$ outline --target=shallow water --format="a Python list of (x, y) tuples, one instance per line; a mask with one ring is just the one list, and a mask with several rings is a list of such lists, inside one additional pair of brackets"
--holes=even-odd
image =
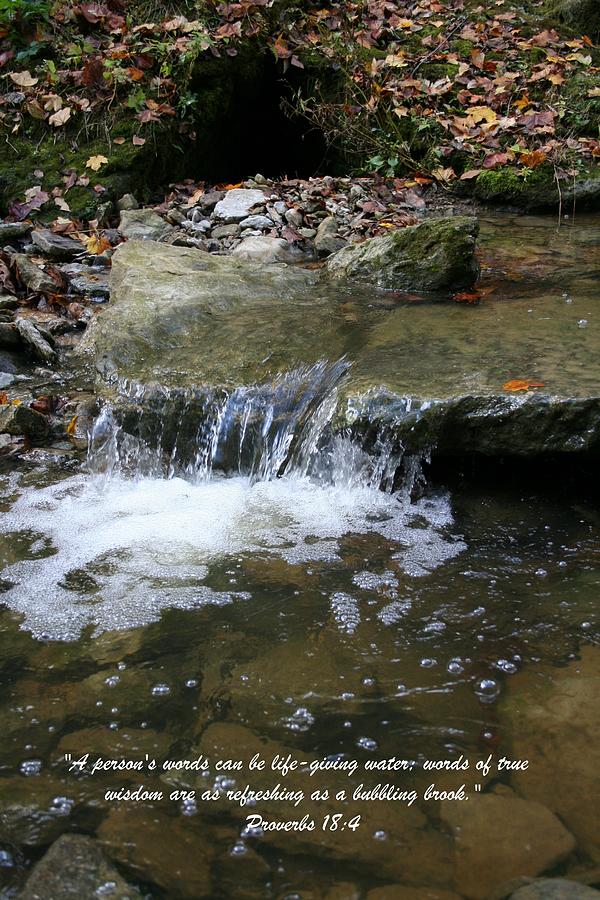
[[(253, 456), (238, 455), (240, 472), (213, 475), (205, 454), (192, 468), (180, 469), (133, 445), (113, 443), (114, 431), (101, 430), (89, 471), (45, 464), (0, 470), (0, 669), (3, 687), (0, 697), (0, 874), (7, 898), (14, 895), (31, 865), (62, 832), (96, 835), (113, 861), (151, 897), (348, 898), (386, 884), (454, 890), (458, 896), (475, 896), (457, 863), (459, 842), (445, 808), (420, 796), (427, 785), (472, 789), (474, 775), (424, 772), (424, 759), (530, 757), (531, 777), (506, 772), (482, 779), (486, 798), (499, 784), (556, 812), (577, 843), (567, 860), (549, 865), (550, 872), (567, 874), (592, 864), (597, 850), (589, 826), (597, 815), (586, 773), (600, 762), (588, 705), (600, 686), (600, 640), (595, 612), (600, 585), (598, 555), (599, 512), (587, 489), (552, 483), (541, 492), (517, 482), (479, 485), (457, 478), (410, 495), (421, 482), (419, 460), (412, 460), (395, 492), (390, 472), (400, 463), (381, 442), (371, 457), (344, 437), (335, 445), (319, 443), (332, 409), (320, 402), (309, 407), (320, 428), (307, 428), (304, 412), (296, 418), (303, 440), (268, 424)], [(365, 761), (399, 756), (415, 763), (412, 772), (374, 777), (420, 793), (415, 803), (360, 803), (358, 830), (281, 835), (245, 829), (246, 815), (263, 809), (200, 801), (114, 802), (104, 792), (143, 784), (150, 790), (244, 787), (247, 777), (215, 771), (217, 756), (246, 759), (255, 754)], [(499, 221), (484, 277), (497, 285), (481, 315), (498, 321), (510, 307), (550, 305), (574, 318), (591, 302), (591, 288), (565, 243), (559, 259), (550, 224), (532, 229), (528, 256), (514, 255), (514, 228), (527, 235), (527, 219), (505, 225), (509, 247), (503, 246)], [(194, 759), (202, 752), (214, 762), (206, 774), (69, 773), (64, 754), (86, 754), (117, 758)], [(264, 806), (272, 819), (336, 813), (340, 806), (306, 800), (299, 805)], [(473, 856), (471, 865), (502, 880), (502, 865), (496, 866), (497, 837), (478, 828), (490, 858)], [(286, 782), (305, 789), (366, 781), (341, 775)], [(439, 306), (401, 303), (402, 315), (435, 316)], [(586, 391), (598, 379), (591, 364), (579, 382)], [(505, 826), (522, 844), (518, 811)], [(496, 284), (510, 252), (514, 257), (512, 272)], [(537, 357), (523, 357), (526, 374), (534, 377)], [(480, 314), (457, 306), (457, 317)], [(562, 695), (572, 704), (560, 718)], [(574, 748), (567, 768), (560, 758)], [(547, 354), (557, 350), (546, 334)]]

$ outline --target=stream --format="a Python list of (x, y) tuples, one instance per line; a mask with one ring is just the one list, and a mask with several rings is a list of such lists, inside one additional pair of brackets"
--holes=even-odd
[[(0, 468), (0, 732), (0, 898), (15, 897), (29, 868), (63, 832), (93, 835), (140, 894), (154, 898), (362, 898), (377, 887), (394, 884), (399, 898), (484, 898), (513, 875), (510, 862), (526, 839), (534, 841), (532, 873), (572, 876), (598, 862), (598, 815), (591, 778), (599, 763), (595, 709), (600, 678), (596, 609), (600, 586), (597, 502), (583, 479), (549, 478), (542, 487), (498, 465), (499, 478), (428, 477), (431, 446), (404, 455), (383, 427), (366, 442), (350, 430), (334, 431), (330, 425), (354, 362), (339, 356), (290, 367), (255, 389), (246, 385), (202, 398), (181, 409), (168, 449), (127, 432), (108, 401), (93, 425), (85, 462), (75, 457)], [(484, 229), (484, 316), (539, 315), (548, 364), (523, 355), (524, 372), (505, 371), (492, 352), (481, 366), (499, 377), (576, 378), (575, 396), (598, 391), (597, 312), (598, 219), (591, 218), (551, 239), (525, 217), (493, 220)], [(210, 769), (198, 775), (69, 772), (65, 756), (140, 759), (249, 758), (256, 754), (364, 762), (399, 757), (415, 762), (410, 773), (381, 774), (369, 783), (391, 782), (417, 794), (415, 803), (360, 803), (361, 824), (345, 841), (323, 829), (292, 835), (247, 827), (248, 808), (200, 799), (200, 789), (243, 788), (249, 777)], [(512, 838), (507, 849), (489, 821), (457, 817), (454, 803), (422, 800), (426, 787), (474, 790), (478, 780)], [(142, 784), (149, 790), (196, 789), (196, 798), (119, 804), (105, 793)], [(257, 810), (269, 819), (343, 813), (343, 804), (306, 802), (301, 808), (272, 803)], [(474, 764), (491, 756), (529, 760), (530, 771), (475, 776)], [(403, 298), (389, 314), (394, 319), (439, 317), (441, 306)], [(304, 778), (304, 790), (369, 781), (363, 775)], [(550, 342), (572, 324), (573, 347), (566, 370)], [(423, 761), (468, 759), (470, 772), (428, 772)], [(470, 385), (483, 347), (466, 338), (468, 366), (455, 377)], [(457, 305), (450, 310), (451, 347), (457, 338)], [(108, 882), (98, 886), (97, 896), (118, 896)], [(438, 374), (445, 390), (454, 376), (449, 367)], [(392, 344), (380, 339), (382, 367)], [(424, 362), (413, 369), (416, 381), (427, 376)]]

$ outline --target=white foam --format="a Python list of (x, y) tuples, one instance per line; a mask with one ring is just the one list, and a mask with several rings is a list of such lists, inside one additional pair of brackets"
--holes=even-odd
[[(242, 592), (216, 592), (203, 584), (209, 565), (220, 558), (258, 552), (271, 552), (293, 562), (336, 557), (339, 539), (348, 533), (376, 532), (397, 544), (397, 559), (421, 575), (461, 552), (465, 545), (442, 534), (453, 521), (447, 496), (440, 496), (410, 505), (403, 498), (366, 487), (323, 486), (303, 477), (290, 477), (252, 484), (247, 477), (213, 477), (209, 482), (193, 484), (179, 478), (105, 479), (81, 474), (42, 489), (26, 488), (8, 512), (0, 515), (0, 533), (31, 532), (31, 558), (7, 566), (1, 575), (15, 585), (1, 596), (2, 601), (24, 616), (23, 627), (54, 639), (75, 639), (88, 624), (100, 631), (137, 626), (157, 619), (164, 607), (188, 608), (249, 598)], [(80, 584), (75, 571), (88, 578), (88, 590)], [(43, 547), (55, 551), (49, 556), (39, 557)], [(415, 514), (419, 517), (419, 527), (410, 527)]]

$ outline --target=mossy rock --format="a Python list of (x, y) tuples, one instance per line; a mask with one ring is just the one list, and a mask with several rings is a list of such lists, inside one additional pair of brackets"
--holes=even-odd
[(597, 0), (549, 0), (546, 7), (547, 13), (553, 17), (559, 22), (564, 24), (591, 37), (598, 37), (600, 33), (600, 5)]
[[(477, 178), (473, 187), (473, 193), (476, 199), (486, 202), (507, 204), (529, 209), (557, 208), (562, 199), (563, 209), (574, 202), (588, 206), (596, 206), (600, 201), (600, 166), (596, 165), (581, 170), (575, 179), (560, 182), (560, 192), (556, 181), (553, 168), (548, 165), (544, 165), (526, 174), (521, 174), (519, 170), (513, 167), (503, 167), (483, 172)], [(464, 182), (459, 185), (458, 190), (464, 190)]]

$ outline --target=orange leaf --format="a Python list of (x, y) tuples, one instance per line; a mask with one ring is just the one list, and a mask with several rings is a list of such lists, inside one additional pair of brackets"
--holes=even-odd
[(130, 66), (132, 67), (128, 67), (127, 71), (132, 81), (136, 82), (141, 80), (144, 76), (144, 71), (134, 66)]
[(457, 302), (460, 302), (474, 304), (478, 303), (482, 295), (477, 291), (473, 291), (471, 292), (460, 292), (453, 295), (452, 299)]
[(541, 150), (536, 150), (530, 153), (521, 153), (518, 160), (524, 165), (532, 169), (537, 167), (547, 160), (547, 154)]
[(105, 237), (96, 235), (92, 235), (84, 239), (87, 251), (91, 255), (101, 255), (105, 250), (110, 249), (111, 245), (110, 241)]
[(8, 397), (6, 392), (0, 392), (0, 405), (4, 405), (8, 404)]
[(511, 392), (528, 391), (533, 388), (541, 388), (545, 386), (544, 383), (520, 379), (515, 379), (506, 382), (503, 386), (503, 390)]
[(77, 422), (78, 421), (78, 417), (76, 414), (70, 421), (66, 429), (66, 433), (69, 435), (73, 435), (75, 431)]

